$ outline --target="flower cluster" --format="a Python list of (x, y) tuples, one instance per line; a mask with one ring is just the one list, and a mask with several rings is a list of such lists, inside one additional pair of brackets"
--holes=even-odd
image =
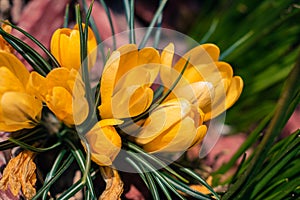
[[(142, 146), (148, 152), (158, 152), (165, 151), (170, 152), (183, 151), (200, 142), (206, 134), (207, 128), (204, 122), (214, 118), (227, 109), (237, 100), (242, 90), (243, 82), (241, 78), (233, 75), (232, 67), (227, 63), (218, 60), (219, 56), (219, 48), (212, 44), (199, 45), (185, 54), (173, 66), (174, 46), (172, 42), (160, 52), (152, 47), (146, 47), (139, 50), (135, 44), (125, 45), (112, 52), (104, 67), (100, 82), (100, 94), (101, 102), (98, 106), (99, 122), (95, 124), (85, 136), (91, 145), (92, 151), (92, 159), (100, 165), (111, 165), (121, 148), (121, 134), (116, 130), (115, 126), (136, 118), (140, 117), (139, 121), (134, 121), (129, 128), (125, 126), (121, 130), (131, 140)], [(90, 112), (85, 92), (85, 87), (80, 74), (80, 38), (77, 24), (73, 29), (63, 28), (56, 31), (53, 35), (51, 42), (51, 52), (62, 67), (51, 70), (45, 77), (34, 71), (29, 73), (21, 62), (12, 54), (4, 51), (0, 52), (0, 60), (1, 64), (0, 73), (2, 77), (0, 95), (1, 100), (0, 121), (0, 130), (8, 132), (31, 128), (38, 124), (41, 119), (42, 102), (54, 113), (57, 118), (68, 126), (83, 124)], [(88, 28), (88, 65), (90, 69), (94, 64), (96, 57), (95, 49), (97, 44), (92, 30)], [(163, 91), (155, 100), (154, 96), (157, 92), (158, 79)], [(140, 116), (147, 113), (144, 118)]]
[[(0, 37), (0, 79), (0, 131), (11, 132), (33, 128), (42, 123), (42, 113), (50, 110), (57, 119), (67, 127), (76, 130), (77, 126), (90, 123), (89, 114), (96, 115), (96, 122), (88, 126), (88, 130), (83, 133), (89, 145), (91, 152), (91, 159), (100, 166), (110, 166), (121, 150), (123, 139), (129, 140), (139, 145), (146, 151), (150, 153), (165, 152), (182, 152), (202, 141), (207, 131), (207, 126), (205, 122), (217, 116), (235, 103), (240, 96), (243, 86), (242, 78), (233, 75), (232, 67), (227, 63), (219, 61), (219, 50), (217, 46), (212, 44), (199, 45), (185, 54), (173, 65), (175, 48), (172, 42), (161, 51), (151, 47), (147, 47), (139, 49), (136, 44), (128, 44), (120, 47), (109, 55), (103, 70), (99, 83), (95, 102), (90, 106), (86, 89), (86, 82), (82, 76), (81, 66), (82, 60), (80, 52), (80, 32), (77, 24), (73, 29), (63, 28), (54, 32), (51, 42), (51, 52), (61, 67), (51, 69), (45, 76), (35, 71), (29, 72), (19, 59), (8, 49), (12, 48)], [(87, 27), (87, 67), (89, 71), (96, 63), (96, 51), (97, 43), (93, 31)], [(86, 144), (82, 141), (83, 147), (87, 149)]]

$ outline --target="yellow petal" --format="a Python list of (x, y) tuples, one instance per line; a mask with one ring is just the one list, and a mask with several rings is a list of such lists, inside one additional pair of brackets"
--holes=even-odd
[(26, 85), (29, 78), (29, 73), (25, 66), (23, 64), (17, 57), (10, 53), (4, 52), (0, 52), (0, 67), (4, 66), (10, 70), (24, 86)]
[(204, 45), (200, 45), (192, 49), (184, 55), (182, 57), (179, 61), (175, 64), (174, 69), (181, 71), (185, 64), (188, 59), (190, 64), (195, 66), (198, 65), (211, 63), (218, 60), (220, 52), (219, 48), (216, 45), (212, 44), (202, 44)]
[(150, 114), (150, 115), (146, 120), (144, 125), (141, 131), (137, 136), (135, 140), (137, 143), (143, 145), (153, 140), (161, 134), (168, 130), (169, 129), (184, 118), (189, 114), (191, 110), (191, 106), (189, 102), (187, 100), (183, 99), (172, 99), (162, 104)]
[(22, 129), (27, 128), (32, 128), (36, 126), (37, 122), (41, 117), (42, 103), (38, 100), (31, 96), (25, 93), (15, 92), (7, 92), (2, 96), (0, 105), (1, 113), (0, 111), (1, 116), (1, 120), (4, 124), (1, 123), (0, 129), (4, 131), (13, 131)]
[[(237, 101), (241, 94), (243, 87), (243, 81), (240, 76), (235, 76), (231, 79), (229, 87), (225, 89), (227, 89), (227, 91), (225, 91), (221, 89), (222, 92), (218, 92), (218, 88), (217, 87), (216, 93), (216, 97), (211, 107), (204, 108), (205, 116), (203, 121), (207, 121), (217, 116), (222, 113), (229, 108)], [(223, 88), (221, 83), (219, 88)], [(226, 92), (226, 94), (223, 93)]]
[(112, 106), (111, 108), (113, 117), (116, 118), (124, 118), (133, 117), (138, 115), (144, 112), (151, 105), (153, 98), (153, 90), (148, 87), (130, 86), (132, 87), (128, 87), (121, 90), (113, 96), (111, 100), (112, 102)]
[(36, 96), (39, 99), (43, 101), (45, 101), (46, 96), (47, 92), (48, 91), (46, 78), (42, 76), (38, 73), (34, 71), (30, 73), (30, 75), (26, 90), (29, 93)]
[(176, 98), (183, 98), (187, 99), (190, 103), (198, 105), (199, 108), (202, 108), (210, 104), (213, 98), (214, 93), (214, 89), (212, 84), (208, 82), (196, 82), (184, 86), (182, 87), (176, 87), (173, 91), (174, 96), (176, 96)]
[(70, 93), (72, 93), (72, 91), (70, 87), (69, 86), (68, 80), (70, 80), (70, 70), (66, 68), (55, 68), (48, 73), (46, 77), (47, 81), (47, 86), (49, 91), (51, 91), (53, 87), (59, 86), (64, 88)]
[(172, 65), (174, 53), (174, 45), (173, 43), (169, 43), (163, 50), (161, 54), (161, 64), (168, 67), (171, 67)]
[(129, 71), (122, 76), (115, 85), (114, 92), (115, 93), (124, 88), (134, 86), (146, 86), (150, 87), (156, 79), (160, 70), (160, 64), (154, 63), (150, 63), (150, 64), (138, 66)]
[(0, 67), (0, 78), (1, 76), (0, 83), (0, 98), (5, 92), (10, 91), (16, 91), (23, 92), (26, 90), (20, 81), (8, 68), (4, 67)]
[(65, 89), (65, 88), (57, 86), (59, 87), (54, 87), (51, 94), (48, 94), (46, 97), (46, 101), (47, 105), (51, 111), (55, 114), (58, 119), (63, 121), (64, 122), (69, 125), (74, 123), (73, 115), (72, 98), (71, 94)]
[(138, 62), (137, 64), (138, 66), (147, 64), (156, 63), (160, 63), (160, 57), (159, 52), (155, 49), (151, 47), (146, 47), (142, 49), (138, 52)]
[(113, 126), (113, 124), (111, 125), (105, 125), (101, 124), (101, 121), (97, 123), (94, 126), (85, 136), (91, 148), (91, 152), (92, 160), (99, 165), (104, 166), (108, 166), (112, 164), (112, 162), (118, 154), (121, 148), (121, 139), (117, 132)]
[(231, 81), (231, 83), (227, 91), (226, 100), (226, 108), (228, 108), (232, 106), (237, 100), (240, 96), (243, 88), (243, 82), (242, 78), (238, 76), (234, 76)]
[(120, 59), (120, 53), (116, 51), (114, 51), (108, 60), (105, 66), (102, 74), (100, 91), (101, 95), (101, 104), (98, 108), (101, 116), (103, 118), (114, 118), (112, 117), (111, 106), (111, 98), (113, 94), (116, 77), (118, 70)]
[(187, 117), (175, 124), (167, 130), (166, 130), (153, 140), (143, 146), (144, 150), (148, 152), (154, 153), (161, 152), (180, 152), (185, 151), (192, 146), (197, 135), (197, 132), (194, 124), (194, 120), (189, 117)]
[(200, 143), (204, 138), (207, 132), (207, 126), (205, 125), (200, 125), (197, 129), (196, 135), (193, 141), (191, 146), (189, 147), (192, 147)]
[(138, 50), (136, 45), (134, 44), (127, 44), (117, 49), (118, 54), (119, 52), (120, 57), (119, 66), (117, 74), (115, 78), (115, 83), (127, 72), (129, 71), (136, 66), (137, 66), (138, 58)]

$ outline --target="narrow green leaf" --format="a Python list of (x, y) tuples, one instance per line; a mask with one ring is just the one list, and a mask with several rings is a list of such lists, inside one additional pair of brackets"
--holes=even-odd
[(186, 199), (179, 193), (178, 192), (175, 187), (168, 182), (160, 173), (158, 173), (157, 169), (154, 167), (144, 159), (141, 157), (132, 152), (128, 151), (127, 153), (134, 159), (141, 164), (150, 171), (166, 185), (175, 195), (181, 199)]
[(113, 49), (116, 50), (116, 42), (115, 33), (115, 29), (113, 24), (111, 15), (109, 10), (104, 0), (99, 0), (105, 11), (108, 18), (111, 29), (113, 41)]
[(69, 21), (69, 6), (70, 8), (69, 4), (67, 4), (65, 9), (64, 20), (63, 27), (66, 28), (68, 27)]
[(46, 62), (42, 56), (41, 56), (33, 49), (25, 43), (19, 39), (7, 33), (0, 27), (0, 33), (3, 37), (15, 50), (21, 54), (24, 58), (37, 72), (43, 76), (46, 76), (49, 71), (50, 71), (50, 67), (48, 67), (48, 63)]
[(182, 166), (177, 163), (172, 163), (175, 165), (177, 165), (180, 170), (181, 171), (185, 173), (193, 178), (199, 182), (206, 187), (207, 187), (208, 190), (219, 200), (220, 198), (219, 196), (207, 182), (197, 174), (190, 169), (186, 168)]
[(223, 59), (225, 58), (234, 51), (242, 44), (252, 36), (254, 32), (252, 31), (249, 32), (241, 38), (238, 40), (227, 49), (221, 54), (219, 59), (221, 60), (225, 60)]
[(249, 135), (244, 143), (240, 146), (238, 150), (231, 158), (228, 163), (227, 163), (223, 165), (215, 172), (212, 174), (223, 174), (227, 172), (236, 162), (242, 155), (245, 151), (251, 147), (257, 140), (259, 137), (259, 136), (263, 129), (265, 129), (265, 128), (271, 119), (273, 115), (273, 112), (272, 112), (263, 119), (260, 123)]
[(133, 143), (129, 142), (126, 143), (128, 144), (124, 144), (130, 149), (136, 152), (141, 154), (146, 158), (154, 162), (159, 165), (159, 166), (163, 168), (174, 176), (178, 178), (186, 183), (189, 183), (189, 181), (185, 178), (178, 174), (178, 173), (168, 166), (162, 161), (158, 158), (146, 152), (142, 149)]
[(78, 191), (82, 189), (85, 185), (80, 179), (79, 181), (78, 181), (65, 191), (56, 199), (59, 200), (68, 200), (75, 195)]
[(219, 21), (218, 19), (214, 19), (213, 22), (212, 22), (210, 27), (206, 33), (202, 38), (199, 43), (202, 44), (206, 42), (207, 42), (207, 41), (215, 31), (219, 22)]
[(78, 134), (82, 141), (85, 143), (86, 147), (87, 154), (86, 159), (84, 157), (80, 149), (73, 144), (69, 139), (65, 138), (64, 139), (69, 146), (71, 147), (71, 151), (77, 162), (80, 168), (83, 175), (82, 176), (81, 181), (85, 184), (87, 184), (87, 186), (93, 197), (97, 196), (95, 194), (95, 193), (92, 181), (91, 176), (89, 172), (91, 164), (91, 152), (90, 147), (85, 137)]
[(31, 151), (40, 153), (55, 149), (56, 148), (60, 146), (61, 144), (61, 142), (57, 142), (51, 146), (43, 148), (38, 148), (31, 145), (27, 144), (24, 142), (20, 140), (16, 139), (10, 137), (9, 139), (8, 137), (8, 140), (14, 143), (23, 148)]
[(150, 189), (149, 183), (148, 182), (145, 176), (143, 171), (142, 170), (140, 165), (132, 160), (130, 157), (126, 157), (125, 160), (126, 161), (136, 170), (137, 170), (137, 172), (144, 182), (148, 189)]
[[(2, 22), (4, 23), (19, 31), (20, 32), (33, 42), (40, 48), (42, 49), (52, 62), (54, 65), (54, 67), (60, 67), (60, 65), (56, 59), (45, 46), (34, 37), (30, 34), (21, 28), (11, 23), (4, 21)], [(47, 70), (51, 71), (50, 70), (53, 68), (47, 63), (46, 62)]]
[(139, 49), (144, 48), (151, 34), (153, 28), (160, 16), (167, 2), (167, 0), (162, 0), (149, 26), (148, 27), (146, 32), (139, 46)]
[[(55, 173), (61, 164), (62, 160), (67, 152), (65, 149), (62, 149), (57, 156), (56, 159), (53, 164), (51, 169), (47, 174), (45, 179), (44, 184), (48, 182), (55, 174)], [(48, 199), (47, 198), (47, 194), (50, 188), (49, 186), (43, 193), (42, 198), (44, 200)]]
[(61, 177), (61, 176), (69, 167), (72, 163), (74, 159), (74, 158), (71, 153), (68, 157), (57, 171), (53, 177), (45, 184), (43, 186), (36, 194), (32, 199), (32, 200), (36, 200), (45, 192), (43, 191), (49, 190), (49, 187), (54, 184), (57, 179)]
[(201, 200), (211, 200), (211, 198), (207, 195), (200, 193), (199, 192), (192, 189), (187, 185), (182, 183), (179, 181), (173, 178), (167, 174), (163, 173), (160, 174), (171, 184), (178, 190), (179, 190), (184, 193), (194, 198)]

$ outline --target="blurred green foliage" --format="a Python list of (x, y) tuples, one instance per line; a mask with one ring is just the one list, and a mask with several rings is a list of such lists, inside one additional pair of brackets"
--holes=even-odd
[[(253, 125), (259, 122), (264, 116), (273, 111), (276, 103), (280, 95), (283, 83), (292, 67), (300, 50), (300, 6), (299, 2), (291, 0), (266, 0), (262, 1), (254, 0), (233, 0), (229, 1), (221, 0), (215, 0), (211, 1), (203, 1), (200, 12), (196, 19), (193, 27), (190, 31), (190, 35), (198, 41), (215, 43), (220, 47), (222, 60), (230, 63), (234, 69), (235, 74), (241, 76), (244, 81), (244, 90), (239, 100), (227, 113), (226, 121), (239, 130), (246, 131)], [(210, 36), (203, 41), (204, 36), (211, 27), (214, 21), (218, 22), (216, 27)], [(234, 44), (242, 38), (246, 40), (236, 46)]]

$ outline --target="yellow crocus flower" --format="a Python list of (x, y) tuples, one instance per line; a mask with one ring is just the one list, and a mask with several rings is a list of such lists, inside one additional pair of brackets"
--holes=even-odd
[(177, 152), (184, 151), (196, 144), (200, 142), (204, 137), (208, 128), (204, 125), (202, 125), (202, 121), (201, 114), (198, 109), (191, 104), (188, 100), (182, 98), (180, 99), (172, 99), (165, 102), (158, 106), (150, 115), (146, 120), (139, 134), (133, 139), (140, 145), (148, 152), (154, 153), (159, 152)]
[(94, 126), (85, 136), (90, 146), (91, 150), (91, 159), (96, 163), (101, 166), (108, 166), (112, 165), (112, 161), (115, 159), (119, 152), (122, 144), (121, 139), (114, 127), (114, 125), (118, 125), (123, 123), (123, 121), (115, 119), (107, 119), (97, 122)]
[(173, 91), (173, 93), (169, 98), (175, 97), (173, 96), (186, 98), (195, 103), (195, 100), (201, 110), (205, 113), (204, 120), (205, 121), (209, 120), (217, 116), (233, 105), (237, 100), (242, 92), (243, 84), (243, 80), (238, 76), (233, 76), (233, 71), (231, 66), (227, 62), (218, 61), (220, 50), (215, 44), (206, 44), (200, 45), (194, 48), (181, 57), (177, 63), (171, 68), (174, 51), (174, 44), (169, 44), (162, 52), (161, 61), (164, 66), (161, 71), (161, 78), (166, 88), (171, 87), (172, 84), (182, 70), (188, 60), (188, 64), (181, 80)]
[(15, 131), (27, 128), (32, 128), (36, 126), (41, 118), (42, 102), (33, 95), (31, 95), (26, 86), (28, 82), (29, 78), (29, 73), (24, 65), (12, 54), (2, 51), (0, 54), (0, 115), (0, 130), (8, 132)]
[(153, 98), (153, 91), (150, 87), (158, 75), (160, 67), (160, 56), (158, 51), (151, 47), (147, 47), (139, 50), (135, 44), (128, 44), (119, 48), (111, 54), (105, 66), (102, 74), (100, 87), (101, 97), (101, 104), (98, 108), (100, 112), (101, 117), (105, 119), (110, 118), (124, 118), (137, 116), (145, 111), (151, 105)]
[[(80, 51), (80, 34), (79, 29), (77, 23), (73, 29), (68, 28), (64, 28), (58, 29), (53, 33), (50, 46), (51, 52), (58, 61), (62, 67), (70, 69), (74, 68), (78, 70), (81, 66)], [(89, 27), (88, 31), (87, 50), (88, 56), (87, 56), (89, 68), (92, 68), (95, 63), (97, 54), (96, 48), (97, 46), (97, 42), (93, 32)], [(83, 27), (85, 26), (83, 23)]]
[(31, 91), (43, 101), (47, 104), (48, 108), (55, 114), (57, 118), (63, 122), (68, 125), (81, 124), (86, 118), (89, 112), (88, 105), (87, 101), (85, 97), (84, 85), (79, 74), (77, 70), (73, 69), (70, 70), (66, 68), (57, 68), (52, 70), (48, 73), (46, 77), (41, 76), (36, 72), (32, 72), (30, 76), (29, 87)]

